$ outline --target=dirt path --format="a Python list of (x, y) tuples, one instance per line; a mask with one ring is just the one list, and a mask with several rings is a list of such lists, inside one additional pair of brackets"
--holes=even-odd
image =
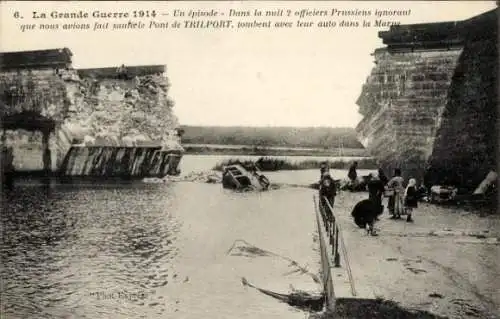
[(380, 235), (376, 237), (368, 236), (351, 221), (350, 211), (357, 201), (367, 197), (364, 193), (342, 193), (336, 198), (335, 209), (340, 219), (355, 283), (370, 287), (376, 297), (397, 301), (404, 307), (428, 311), (452, 318), (500, 318), (500, 297), (498, 279), (500, 272), (500, 247), (498, 237), (500, 237), (500, 216), (481, 217), (477, 214), (455, 209), (423, 204), (417, 210), (414, 223), (407, 223), (403, 220), (389, 221), (387, 211), (376, 225)]

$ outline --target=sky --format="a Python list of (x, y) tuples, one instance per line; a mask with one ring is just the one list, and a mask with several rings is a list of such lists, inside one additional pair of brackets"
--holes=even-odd
[[(373, 66), (373, 50), (383, 45), (377, 34), (388, 27), (303, 28), (279, 29), (175, 29), (103, 31), (44, 31), (38, 30), (21, 32), (20, 24), (39, 24), (44, 20), (33, 19), (32, 12), (73, 12), (81, 10), (91, 13), (95, 10), (129, 12), (139, 9), (170, 14), (142, 20), (147, 23), (151, 20), (162, 22), (185, 18), (172, 18), (174, 10), (215, 10), (228, 13), (230, 9), (244, 11), (280, 9), (291, 10), (292, 20), (295, 24), (294, 12), (304, 9), (314, 10), (383, 9), (411, 10), (410, 15), (386, 20), (398, 20), (403, 24), (463, 20), (497, 7), (494, 1), (385, 1), (250, 1), (100, 2), (0, 2), (0, 49), (4, 52), (68, 47), (73, 53), (73, 67), (78, 68), (105, 67), (122, 65), (165, 64), (172, 87), (169, 94), (176, 104), (174, 110), (182, 125), (242, 126), (354, 127), (361, 119), (356, 102), (362, 87)], [(312, 22), (349, 20), (361, 22), (364, 18), (316, 17), (305, 19)], [(44, 21), (66, 23), (72, 21), (61, 19)], [(23, 19), (13, 18), (16, 11), (22, 15)], [(255, 18), (239, 18), (250, 22)], [(285, 19), (277, 17), (273, 22)], [(93, 25), (96, 20), (88, 20)]]

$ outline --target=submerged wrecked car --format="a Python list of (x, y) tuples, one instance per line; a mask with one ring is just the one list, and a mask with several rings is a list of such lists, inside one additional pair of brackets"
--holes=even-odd
[(228, 189), (239, 190), (243, 191), (252, 190), (266, 190), (269, 188), (270, 184), (269, 180), (255, 168), (246, 169), (243, 165), (239, 164), (235, 164), (233, 165), (229, 165), (225, 167), (223, 173), (222, 178), (222, 182), (223, 188)]

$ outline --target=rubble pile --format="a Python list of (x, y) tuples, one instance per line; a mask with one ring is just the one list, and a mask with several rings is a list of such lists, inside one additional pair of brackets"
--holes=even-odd
[[(179, 174), (176, 168), (183, 152), (177, 132), (178, 121), (172, 111), (174, 103), (168, 96), (169, 82), (165, 75), (166, 67), (162, 65), (147, 65), (78, 69), (72, 68), (71, 51), (66, 48), (57, 49), (13, 52), (0, 52), (0, 110), (3, 129), (21, 131), (8, 138), (21, 152), (15, 157), (24, 160), (31, 157), (44, 158), (31, 169), (40, 169), (50, 165), (65, 172), (69, 170), (72, 175), (87, 174), (99, 175), (114, 174), (148, 175)], [(111, 167), (120, 166), (123, 161), (123, 171)], [(35, 131), (42, 132), (42, 136), (29, 133)], [(148, 163), (154, 166), (148, 171)]]
[(174, 129), (179, 123), (172, 111), (174, 103), (168, 96), (169, 83), (168, 78), (161, 74), (136, 76), (132, 79), (116, 78), (82, 78), (78, 81), (71, 80), (75, 85), (69, 84), (68, 93), (71, 97), (73, 117), (65, 123), (63, 128), (69, 132), (72, 138), (85, 145), (107, 145), (144, 146), (163, 145), (167, 147), (181, 150), (177, 135)]
[(147, 178), (143, 179), (143, 182), (148, 183), (153, 183), (176, 182), (192, 182), (207, 183), (216, 184), (222, 182), (222, 173), (215, 171), (203, 171), (201, 172), (192, 172), (186, 175), (182, 176), (167, 176), (163, 179), (155, 178)]
[(192, 172), (184, 176), (178, 177), (168, 177), (170, 181), (171, 180), (176, 179), (180, 181), (190, 182), (194, 182), (213, 183), (213, 184), (222, 182), (222, 175), (220, 172), (214, 171), (203, 171), (201, 172)]

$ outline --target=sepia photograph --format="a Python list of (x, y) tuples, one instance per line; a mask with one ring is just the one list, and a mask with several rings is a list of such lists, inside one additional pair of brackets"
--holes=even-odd
[(0, 273), (0, 319), (136, 319), (248, 319), (431, 318), (500, 319), (500, 246), (498, 98), (498, 1), (0, 1), (0, 126), (1, 130)]

